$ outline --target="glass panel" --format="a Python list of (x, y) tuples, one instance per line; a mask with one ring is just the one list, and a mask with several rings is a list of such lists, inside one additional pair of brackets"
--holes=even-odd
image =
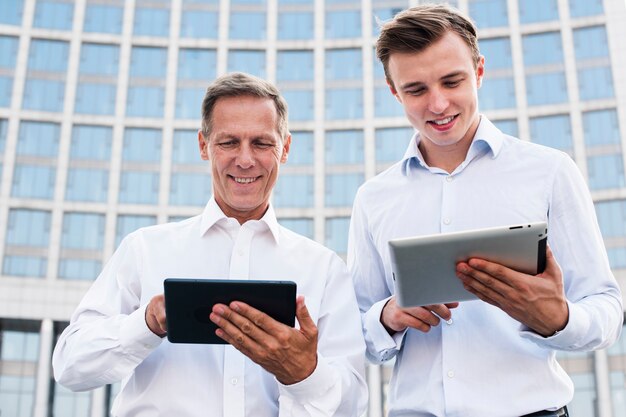
[(17, 49), (18, 51), (19, 39), (16, 37), (0, 36), (0, 67), (3, 68), (14, 69), (16, 65)]
[(201, 119), (201, 106), (206, 92), (201, 88), (182, 88), (178, 87), (176, 91), (176, 104), (175, 113), (177, 118), (184, 119)]
[(85, 32), (94, 32), (103, 33), (120, 34), (122, 29), (123, 15), (123, 10), (122, 6), (98, 4), (87, 4), (85, 12), (84, 29)]
[(397, 162), (402, 158), (408, 147), (409, 142), (414, 134), (414, 129), (407, 127), (402, 128), (392, 128), (376, 129), (375, 134), (376, 161), (380, 163), (386, 163)]
[(67, 65), (69, 50), (69, 43), (61, 41), (51, 40), (33, 39), (30, 45), (28, 63), (28, 70), (55, 72), (65, 73), (67, 69)]
[(600, 228), (603, 236), (605, 239), (615, 237), (626, 237), (626, 200), (613, 200), (611, 201), (604, 201), (595, 203), (596, 211)]
[(66, 187), (65, 199), (69, 201), (103, 202), (107, 202), (109, 178), (109, 173), (107, 170), (86, 168), (69, 168), (68, 173)]
[(60, 127), (57, 123), (38, 122), (22, 121), (20, 124), (17, 147), (17, 155), (27, 155), (47, 157), (56, 157), (58, 153), (59, 140), (60, 136)]
[(21, 25), (23, 9), (23, 0), (0, 0), (0, 9), (3, 11), (0, 14), (0, 24), (14, 25), (18, 26)]
[(50, 384), (53, 384), (54, 396), (52, 400), (53, 407), (52, 416), (57, 417), (90, 417), (91, 399), (91, 392), (73, 392), (52, 380)]
[(6, 255), (3, 264), (3, 274), (11, 276), (32, 277), (42, 278), (46, 276), (47, 266), (47, 259), (33, 256), (22, 256)]
[(564, 72), (556, 72), (554, 73), (549, 73), (530, 75), (526, 75), (526, 84), (527, 100), (529, 105), (542, 105), (564, 103), (568, 101), (568, 96)]
[(308, 40), (313, 39), (314, 31), (314, 17), (312, 12), (280, 12), (279, 10), (278, 15), (277, 38), (280, 40)]
[(613, 79), (610, 67), (597, 67), (593, 68), (579, 69), (578, 74), (579, 95), (581, 100), (590, 100), (608, 98), (614, 97)]
[(165, 9), (147, 8), (136, 8), (135, 12), (133, 33), (135, 36), (139, 35), (167, 37), (169, 34), (169, 10)]
[(116, 248), (120, 244), (123, 238), (132, 232), (140, 228), (150, 226), (156, 224), (156, 216), (138, 215), (118, 215), (117, 219), (116, 232)]
[(230, 29), (229, 33), (230, 39), (248, 39), (261, 40), (266, 38), (266, 14), (257, 12), (232, 12), (229, 21)]
[(299, 208), (313, 207), (314, 201), (314, 181), (312, 175), (302, 174), (281, 174), (273, 191), (273, 204), (277, 207), (301, 207)]
[(29, 246), (41, 248), (49, 246), (49, 238), (51, 214), (47, 211), (22, 209), (10, 209), (7, 227), (6, 244), (16, 246)]
[(505, 134), (516, 137), (519, 137), (519, 133), (517, 120), (492, 120), (492, 123)]
[(501, 38), (493, 38), (480, 40), (479, 45), (481, 54), (485, 56), (485, 64), (488, 69), (495, 69), (512, 68), (512, 60), (510, 38), (506, 37)]
[(205, 81), (214, 79), (216, 76), (216, 65), (217, 59), (215, 50), (201, 49), (180, 49), (179, 52), (178, 69), (177, 76), (179, 80), (200, 80)]
[(11, 196), (16, 197), (43, 199), (52, 199), (54, 193), (54, 189), (56, 174), (56, 168), (46, 166), (42, 166), (22, 164), (15, 165)]
[(127, 128), (125, 131), (122, 155), (123, 161), (148, 162), (160, 162), (162, 138), (162, 134), (160, 130), (156, 129), (132, 128)]
[(609, 52), (608, 43), (606, 30), (604, 26), (592, 26), (573, 30), (575, 54), (577, 60), (596, 58), (609, 57)]
[(165, 93), (163, 88), (159, 87), (130, 87), (128, 91), (126, 115), (133, 117), (156, 117), (158, 118), (163, 116), (164, 100)]
[(349, 38), (357, 38), (361, 36), (361, 14), (359, 10), (343, 10), (341, 11), (332, 11), (326, 12), (325, 27), (325, 37), (330, 39)]
[(508, 19), (507, 0), (469, 0), (469, 14), (479, 28), (500, 27), (508, 26)]
[(71, 30), (72, 26), (73, 12), (74, 5), (66, 1), (42, 0), (37, 0), (34, 17), (33, 26), (39, 28), (66, 30)]
[(312, 165), (314, 157), (314, 137), (312, 132), (292, 132), (292, 139), (288, 157), (287, 165)]
[(554, 20), (558, 20), (559, 18), (557, 0), (519, 0), (518, 2), (520, 22), (524, 24), (531, 23)]
[(359, 130), (345, 130), (343, 131), (330, 131), (326, 132), (325, 149), (325, 162), (330, 165), (343, 164), (359, 164), (364, 162), (364, 145), (363, 132)]
[[(610, 373), (611, 389), (611, 397), (613, 410), (613, 415), (617, 416), (622, 415), (626, 415), (626, 373), (625, 369), (620, 371), (613, 371)], [(626, 355), (626, 351), (622, 354)]]
[(621, 140), (620, 131), (618, 123), (617, 113), (614, 108), (609, 110), (604, 110), (585, 112), (582, 114), (583, 122), (585, 145), (588, 147), (610, 144), (619, 144)]
[(0, 154), (4, 153), (5, 146), (6, 144), (7, 132), (8, 124), (8, 120), (4, 119), (0, 119)]
[(147, 172), (127, 171), (121, 173), (119, 199), (120, 203), (135, 204), (156, 204), (158, 201), (159, 173)]
[(279, 218), (278, 220), (280, 224), (284, 227), (308, 238), (313, 239), (314, 237), (314, 224), (313, 219), (305, 218)]
[(574, 18), (578, 17), (587, 16), (599, 15), (603, 14), (603, 0), (569, 0), (570, 16)]
[(172, 152), (172, 164), (178, 164), (189, 165), (187, 164), (203, 165), (207, 163), (207, 162), (201, 159), (199, 152), (198, 135), (196, 130), (175, 130), (173, 135)]
[(325, 205), (331, 207), (338, 207), (340, 206), (351, 207), (353, 202), (354, 197), (359, 186), (363, 183), (364, 177), (362, 173), (351, 173), (349, 174), (332, 174), (326, 175), (325, 188)]
[(164, 78), (166, 74), (167, 64), (167, 49), (163, 48), (149, 47), (138, 47), (136, 46), (132, 48), (130, 67), (130, 76), (133, 77), (158, 78)]
[(24, 90), (23, 109), (38, 110), (56, 112), (61, 112), (63, 107), (65, 84), (61, 81), (57, 81), (34, 79), (27, 79)]
[(72, 249), (102, 249), (103, 245), (105, 229), (105, 217), (103, 214), (83, 213), (65, 213), (63, 219), (61, 243), (61, 248)]
[(404, 115), (404, 109), (394, 96), (390, 91), (388, 85), (383, 87), (376, 87), (374, 91), (374, 105), (375, 107), (374, 112), (376, 117), (400, 117)]
[(608, 155), (591, 156), (587, 158), (587, 162), (588, 180), (589, 186), (592, 190), (614, 188), (620, 188), (625, 186), (623, 160), (621, 152)]
[(211, 196), (212, 188), (211, 178), (208, 174), (202, 173), (186, 173), (179, 172), (171, 174), (169, 204), (177, 206), (204, 206)]
[(325, 233), (326, 231), (325, 245), (332, 250), (341, 255), (345, 255), (347, 251), (348, 231), (349, 230), (350, 218), (328, 218), (326, 221)]
[(326, 90), (326, 109), (325, 116), (327, 120), (352, 119), (359, 119), (363, 117), (363, 106), (362, 89), (338, 89)]
[(102, 262), (98, 260), (90, 259), (63, 258), (59, 260), (59, 278), (71, 280), (95, 280), (102, 268)]
[(563, 63), (563, 50), (560, 32), (547, 32), (545, 33), (533, 34), (523, 36), (522, 45), (524, 62), (525, 66), (533, 66), (559, 63)]
[(217, 39), (218, 31), (218, 16), (217, 12), (196, 10), (191, 11), (183, 11), (181, 20), (180, 37)]
[(105, 161), (110, 159), (112, 138), (112, 128), (103, 126), (74, 125), (72, 132), (72, 138), (70, 150), (70, 159), (87, 159)]
[(289, 119), (292, 121), (313, 120), (314, 116), (314, 93), (310, 90), (282, 90), (282, 94), (289, 106)]
[(115, 106), (117, 86), (113, 83), (109, 84), (105, 83), (84, 83), (80, 82), (77, 86), (75, 108), (75, 112), (79, 114), (113, 115), (115, 111)]
[(510, 108), (514, 108), (516, 105), (516, 98), (514, 81), (512, 77), (492, 78), (489, 77), (488, 71), (486, 76), (483, 80), (482, 84), (478, 92), (480, 106), (482, 110), (486, 110)]
[(0, 107), (10, 107), (11, 98), (12, 94), (12, 87), (13, 79), (9, 77), (4, 77), (0, 76)]
[(572, 137), (570, 120), (569, 115), (558, 115), (554, 116), (549, 116), (533, 118), (529, 119), (531, 140), (534, 142), (562, 150), (571, 154), (572, 150)]
[(325, 75), (326, 80), (362, 79), (363, 77), (361, 53), (360, 49), (335, 49), (331, 50), (327, 50), (325, 64), (326, 68)]
[(91, 74), (117, 76), (119, 61), (119, 46), (115, 45), (83, 43), (81, 48), (80, 67), (80, 74)]
[(307, 50), (297, 51), (277, 51), (277, 81), (312, 81), (314, 77), (314, 58), (313, 51)]
[(254, 75), (261, 78), (265, 78), (265, 51), (247, 50), (230, 50), (228, 57), (228, 71), (230, 72), (239, 71)]

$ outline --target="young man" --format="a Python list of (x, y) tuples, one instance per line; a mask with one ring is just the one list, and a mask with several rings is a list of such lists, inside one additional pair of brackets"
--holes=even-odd
[[(620, 292), (609, 266), (589, 193), (574, 162), (565, 153), (516, 139), (501, 132), (478, 110), (477, 91), (483, 81), (485, 58), (479, 54), (475, 25), (455, 10), (445, 6), (422, 5), (402, 12), (382, 27), (376, 53), (382, 61), (390, 91), (403, 106), (408, 120), (416, 131), (402, 160), (361, 187), (355, 201), (350, 233), (348, 260), (357, 293), (369, 358), (378, 363), (397, 358), (389, 392), (389, 416), (430, 416), (495, 417), (533, 415), (556, 416), (567, 415), (566, 405), (572, 398), (574, 385), (555, 359), (555, 350), (585, 351), (606, 347), (618, 338), (624, 317)], [(467, 290), (481, 298), (475, 301), (400, 309), (396, 302), (387, 242), (394, 238), (547, 220), (550, 246), (545, 273), (529, 276), (477, 258), (457, 264), (457, 275)]]
[[(61, 384), (73, 390), (86, 390), (123, 380), (122, 387), (113, 407), (113, 416), (226, 416), (230, 417), (287, 416), (360, 416), (365, 410), (367, 391), (364, 376), (364, 343), (359, 327), (359, 315), (349, 275), (342, 260), (329, 250), (280, 226), (269, 201), (281, 164), (287, 161), (291, 140), (287, 125), (287, 105), (274, 86), (255, 77), (235, 72), (217, 79), (207, 90), (202, 107), (202, 129), (197, 133), (201, 158), (211, 162), (214, 195), (200, 215), (181, 222), (143, 228), (127, 236), (73, 314), (70, 324), (60, 337), (53, 355), (54, 376)], [(297, 328), (288, 327), (242, 302), (214, 306), (209, 318), (219, 327), (217, 333), (228, 345), (172, 344), (163, 339), (167, 332), (162, 281), (169, 277), (290, 280), (297, 282), (299, 296), (296, 307)]]

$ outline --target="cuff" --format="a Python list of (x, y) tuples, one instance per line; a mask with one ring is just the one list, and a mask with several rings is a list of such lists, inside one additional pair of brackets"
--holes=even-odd
[(289, 396), (299, 403), (306, 403), (312, 400), (320, 397), (336, 386), (340, 379), (335, 369), (330, 366), (322, 356), (318, 352), (318, 360), (317, 365), (313, 373), (303, 380), (293, 384), (285, 385), (277, 381), (280, 394)]
[(391, 297), (389, 297), (372, 305), (372, 306), (363, 317), (365, 336), (368, 345), (374, 349), (379, 355), (381, 360), (385, 361), (394, 356), (397, 351), (399, 351), (402, 345), (406, 331), (398, 332), (391, 336), (380, 320), (381, 315), (384, 307)]
[(121, 326), (120, 333), (120, 342), (123, 349), (130, 355), (138, 357), (145, 357), (161, 344), (163, 339), (152, 332), (148, 327), (145, 321), (145, 312), (147, 305), (144, 305), (126, 317)]
[(582, 307), (567, 301), (569, 312), (568, 322), (563, 329), (548, 337), (544, 337), (538, 334), (523, 324), (520, 328), (520, 336), (530, 340), (541, 346), (548, 346), (555, 349), (566, 350), (576, 350), (583, 339), (583, 336), (587, 333), (591, 323), (588, 316)]

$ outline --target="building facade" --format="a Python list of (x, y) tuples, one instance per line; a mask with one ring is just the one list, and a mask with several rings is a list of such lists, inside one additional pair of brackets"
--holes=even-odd
[[(200, 125), (200, 103), (209, 80), (235, 69), (275, 81), (289, 102), (293, 146), (272, 198), (281, 222), (345, 255), (352, 200), (358, 186), (402, 157), (412, 133), (397, 102), (388, 91), (381, 66), (373, 53), (378, 24), (419, 0), (0, 0), (0, 416), (105, 416), (119, 384), (84, 393), (70, 393), (51, 378), (50, 359), (54, 343), (86, 289), (126, 234), (141, 227), (197, 215), (211, 194), (210, 169), (198, 156), (196, 133)], [(564, 150), (577, 162), (591, 189), (611, 263), (622, 288), (626, 288), (626, 95), (626, 2), (620, 0), (458, 0), (448, 2), (471, 15), (478, 25), (481, 51), (486, 57), (486, 75), (479, 93), (481, 109), (500, 129), (515, 136)], [(576, 395), (570, 407), (573, 415), (605, 417), (626, 415), (626, 335), (606, 352), (558, 355), (576, 384)], [(369, 416), (382, 416), (390, 366), (368, 368), (371, 396)]]

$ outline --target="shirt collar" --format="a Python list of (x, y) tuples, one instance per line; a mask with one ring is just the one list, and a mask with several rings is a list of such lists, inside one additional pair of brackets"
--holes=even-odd
[[(491, 153), (492, 158), (496, 158), (500, 152), (503, 145), (503, 133), (483, 115), (481, 115), (479, 124), (466, 158), (466, 164), (484, 151), (486, 147)], [(404, 175), (409, 175), (412, 168), (416, 167), (416, 164), (426, 167), (426, 164), (418, 148), (419, 143), (421, 139), (419, 132), (416, 131), (412, 137), (408, 147), (401, 162), (403, 167), (402, 171)]]
[[(201, 217), (200, 232), (201, 236), (205, 235), (207, 231), (219, 223), (226, 222), (230, 219), (226, 216), (218, 205), (213, 195), (209, 200), (205, 207)], [(273, 237), (276, 244), (279, 244), (280, 227), (278, 222), (272, 205), (270, 204), (266, 212), (260, 220), (250, 220), (244, 223), (245, 226), (250, 227), (254, 230), (259, 231), (266, 229), (269, 229)]]

